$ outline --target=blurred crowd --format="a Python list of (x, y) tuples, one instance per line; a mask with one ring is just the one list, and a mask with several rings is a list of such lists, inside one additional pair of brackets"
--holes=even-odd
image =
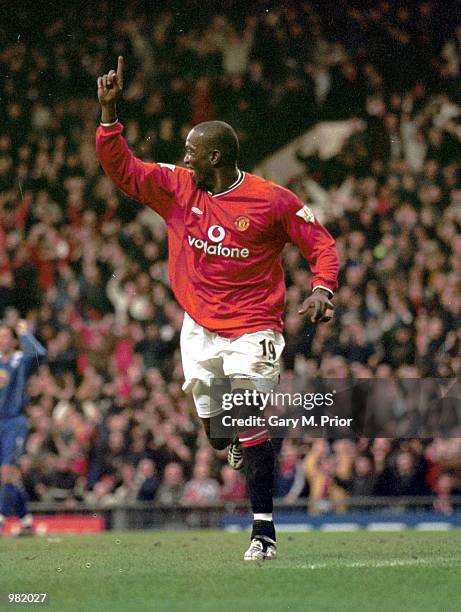
[[(374, 3), (342, 2), (254, 2), (250, 8), (237, 0), (219, 6), (204, 1), (199, 8), (168, 0), (157, 8), (134, 2), (126, 6), (103, 2), (37, 10), (27, 5), (7, 6), (0, 38), (0, 212), (0, 316), (12, 325), (24, 315), (50, 355), (31, 381), (29, 415), (31, 431), (21, 465), (31, 499), (111, 503), (134, 500), (191, 504), (242, 500), (246, 491), (240, 475), (229, 470), (223, 457), (210, 450), (195, 417), (191, 400), (181, 392), (182, 372), (178, 345), (183, 314), (171, 294), (168, 281), (166, 228), (159, 217), (119, 194), (100, 170), (93, 146), (99, 111), (95, 93), (96, 77), (114, 67), (117, 55), (125, 56), (127, 83), (119, 112), (129, 144), (141, 158), (180, 163), (184, 138), (193, 123), (218, 117), (236, 126), (242, 143), (242, 167), (250, 170), (263, 157), (321, 120), (357, 118), (361, 126), (336, 157), (327, 161), (314, 157), (304, 159), (305, 173), (292, 177), (289, 186), (317, 209), (337, 241), (342, 265), (334, 323), (314, 327), (295, 313), (309, 290), (309, 270), (295, 247), (287, 246), (284, 256), (287, 284), (285, 372), (332, 377), (456, 377), (461, 372), (461, 78), (461, 16), (457, 2)], [(308, 495), (315, 501), (360, 494), (387, 495), (435, 493), (442, 498), (437, 508), (448, 512), (450, 495), (461, 485), (460, 439), (437, 439), (425, 443), (390, 440), (328, 443), (319, 439), (282, 444), (276, 495), (286, 501)]]
[[(290, 504), (306, 495), (309, 499), (308, 506), (311, 514), (334, 511), (382, 509), (394, 505), (396, 497), (406, 498), (401, 507), (430, 510), (449, 514), (460, 507), (459, 497), (461, 490), (461, 438), (446, 438), (395, 440), (387, 438), (363, 439), (356, 441), (341, 438), (331, 444), (320, 438), (301, 445), (284, 444), (279, 460), (279, 469), (277, 495), (285, 503)], [(435, 499), (427, 506), (419, 506), (417, 502), (421, 496), (430, 496)], [(370, 501), (370, 497), (375, 498), (375, 505)]]

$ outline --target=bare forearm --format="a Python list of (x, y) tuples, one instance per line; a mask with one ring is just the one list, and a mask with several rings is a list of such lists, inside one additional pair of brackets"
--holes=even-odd
[(111, 103), (101, 105), (101, 123), (111, 123), (117, 120), (117, 113), (115, 101)]

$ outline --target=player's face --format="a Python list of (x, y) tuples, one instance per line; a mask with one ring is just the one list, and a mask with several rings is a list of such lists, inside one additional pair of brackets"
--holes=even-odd
[(0, 353), (8, 353), (13, 350), (14, 346), (14, 338), (12, 333), (10, 329), (6, 327), (0, 327)]
[(211, 163), (209, 148), (205, 145), (204, 136), (192, 129), (186, 139), (185, 148), (185, 153), (184, 162), (187, 168), (192, 171), (193, 180), (200, 189), (209, 190), (213, 187), (213, 167)]

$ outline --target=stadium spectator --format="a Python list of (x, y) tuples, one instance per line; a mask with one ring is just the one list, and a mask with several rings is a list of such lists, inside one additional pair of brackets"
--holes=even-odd
[(309, 484), (309, 505), (311, 514), (331, 510), (332, 506), (331, 501), (338, 502), (335, 508), (339, 511), (344, 510), (345, 506), (340, 503), (346, 496), (344, 489), (336, 483), (336, 477), (346, 481), (350, 476), (352, 465), (352, 459), (350, 455), (349, 440), (337, 441), (336, 452), (331, 452), (326, 441), (322, 439), (318, 439), (313, 442), (312, 447), (306, 455), (304, 466), (306, 477)]
[(168, 463), (165, 468), (163, 480), (159, 486), (155, 502), (162, 506), (175, 506), (179, 504), (184, 494), (185, 481), (182, 466), (178, 463)]
[(85, 493), (84, 499), (87, 504), (91, 506), (98, 506), (105, 507), (113, 505), (114, 501), (114, 495), (113, 495), (115, 483), (114, 478), (107, 476), (104, 477), (96, 483), (92, 490)]
[(342, 479), (335, 475), (335, 482), (346, 490), (352, 497), (367, 497), (375, 494), (376, 478), (373, 469), (373, 463), (371, 457), (367, 455), (360, 455), (354, 460), (353, 472), (350, 479)]
[(246, 498), (246, 487), (245, 480), (242, 474), (234, 470), (228, 465), (224, 465), (221, 470), (221, 474), (220, 474), (222, 483), (220, 491), (220, 499), (224, 502), (243, 502)]
[(113, 504), (120, 504), (133, 502), (137, 499), (138, 487), (135, 478), (135, 471), (134, 466), (130, 463), (122, 464), (119, 470), (120, 483), (115, 489), (112, 498)]
[(141, 460), (138, 465), (136, 473), (136, 482), (138, 487), (137, 494), (137, 501), (150, 501), (154, 500), (157, 490), (159, 486), (159, 482), (156, 473), (156, 468), (154, 462), (151, 460), (146, 458)]
[(451, 514), (454, 510), (454, 505), (452, 499), (452, 497), (456, 492), (453, 485), (453, 478), (448, 474), (441, 474), (438, 479), (436, 486), (436, 490), (437, 498), (433, 505), (434, 511), (446, 514)]
[(298, 488), (303, 489), (305, 483), (303, 466), (299, 459), (299, 452), (298, 447), (286, 444), (283, 446), (278, 458), (278, 467), (275, 480), (274, 497), (279, 498), (283, 498), (294, 501), (299, 496)]
[(219, 483), (214, 479), (210, 478), (210, 471), (208, 466), (204, 463), (200, 463), (195, 466), (192, 479), (186, 484), (183, 496), (181, 502), (183, 505), (198, 506), (215, 505), (219, 502)]
[(424, 459), (422, 455), (418, 457), (406, 450), (398, 452), (395, 459), (395, 465), (393, 469), (388, 468), (383, 471), (380, 476), (379, 485), (381, 494), (392, 496), (405, 496), (412, 497), (425, 494), (428, 492), (425, 480)]

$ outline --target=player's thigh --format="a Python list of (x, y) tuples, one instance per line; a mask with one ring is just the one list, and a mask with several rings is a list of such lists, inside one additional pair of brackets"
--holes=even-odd
[(2, 424), (0, 439), (0, 464), (3, 466), (9, 466), (16, 465), (21, 455), (23, 454), (28, 430), (26, 418), (22, 417), (18, 417), (15, 419), (10, 419)]
[[(225, 375), (233, 380), (232, 388), (239, 388), (239, 379), (241, 379), (244, 387), (249, 386), (261, 391), (270, 391), (278, 384), (280, 373), (280, 358), (285, 345), (284, 339), (281, 333), (269, 329), (257, 332), (246, 334), (232, 341), (223, 356), (223, 367)], [(243, 383), (245, 379), (248, 383)]]
[(191, 319), (186, 312), (184, 319), (180, 339), (181, 356), (185, 381), (182, 388), (186, 392), (194, 392), (194, 402), (199, 395), (203, 404), (207, 393), (206, 389), (200, 387), (196, 388), (197, 383), (208, 384), (213, 377), (223, 378), (222, 360), (215, 343), (216, 335), (206, 330)]
[(223, 393), (230, 393), (231, 389), (230, 380), (227, 378), (221, 377), (205, 381), (195, 380), (191, 386), (191, 390), (195, 406), (198, 416), (202, 419), (217, 419), (224, 413), (223, 400)]

